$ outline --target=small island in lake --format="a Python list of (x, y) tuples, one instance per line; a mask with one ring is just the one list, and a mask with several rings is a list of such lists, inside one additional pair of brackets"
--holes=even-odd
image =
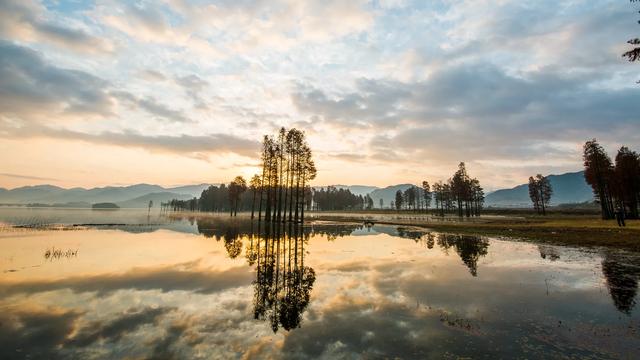
[(117, 204), (113, 203), (105, 202), (103, 203), (96, 203), (92, 205), (92, 209), (100, 209), (98, 210), (107, 209), (118, 209), (120, 208)]

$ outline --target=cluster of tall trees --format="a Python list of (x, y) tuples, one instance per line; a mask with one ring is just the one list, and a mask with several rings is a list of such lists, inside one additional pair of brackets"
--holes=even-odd
[(432, 200), (435, 204), (435, 209), (437, 214), (443, 216), (447, 213), (457, 213), (458, 216), (479, 216), (484, 204), (484, 191), (478, 179), (469, 177), (466, 168), (465, 163), (461, 162), (453, 176), (446, 182), (439, 181), (430, 186), (428, 181), (422, 181), (422, 187), (414, 186), (408, 188), (404, 191), (398, 190), (395, 195), (395, 200), (391, 206), (398, 210), (405, 209), (410, 210), (427, 212), (431, 206)]
[(450, 179), (446, 182), (437, 182), (431, 187), (431, 191), (435, 204), (436, 209), (443, 217), (445, 213), (450, 213), (454, 212), (461, 217), (479, 216), (484, 204), (484, 191), (478, 179), (469, 177), (466, 169), (465, 162), (460, 162), (458, 169)]
[[(287, 130), (283, 127), (275, 137), (265, 135), (263, 140), (262, 153), (262, 174), (254, 178), (257, 196), (258, 219), (273, 222), (303, 222), (305, 209), (309, 206), (311, 189), (308, 183), (316, 177), (317, 171), (312, 156), (311, 150), (307, 143), (303, 132), (294, 128)], [(255, 203), (252, 212), (252, 218), (254, 217)]]
[(309, 209), (311, 205), (312, 190), (308, 183), (315, 178), (317, 171), (312, 158), (312, 153), (307, 143), (303, 132), (294, 128), (287, 130), (282, 127), (276, 137), (264, 135), (262, 147), (262, 174), (253, 176), (249, 182), (239, 175), (227, 185), (211, 186), (203, 191), (199, 199), (181, 200), (174, 200), (162, 204), (163, 209), (176, 211), (180, 210), (218, 212), (228, 211), (232, 216), (237, 216), (237, 211), (251, 211), (251, 219), (255, 218), (257, 213), (258, 220), (274, 222), (303, 222), (305, 209)]
[(341, 210), (356, 210), (369, 209), (373, 208), (373, 200), (368, 194), (364, 196), (353, 194), (349, 189), (337, 188), (333, 186), (330, 186), (326, 188), (318, 188), (313, 190), (313, 208), (316, 210), (330, 211)]
[(529, 177), (529, 181), (528, 186), (529, 196), (537, 213), (544, 215), (546, 215), (546, 209), (547, 209), (553, 193), (552, 187), (550, 182), (548, 178), (539, 174), (534, 177)]
[(603, 219), (613, 219), (616, 208), (620, 208), (628, 218), (638, 218), (638, 209), (640, 197), (640, 155), (623, 145), (618, 151), (613, 162), (602, 146), (594, 139), (586, 142), (583, 148), (583, 157), (585, 169), (585, 179), (592, 188), (596, 199), (600, 204)]
[(395, 200), (392, 205), (398, 210), (402, 209), (411, 210), (418, 212), (428, 211), (432, 200), (430, 187), (427, 181), (423, 181), (423, 187), (412, 186), (404, 190), (405, 191), (398, 190), (395, 195)]

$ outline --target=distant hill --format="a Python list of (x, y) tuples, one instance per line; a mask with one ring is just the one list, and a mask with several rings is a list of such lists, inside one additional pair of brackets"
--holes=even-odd
[(409, 184), (397, 184), (399, 185), (388, 186), (388, 187), (376, 189), (369, 194), (373, 200), (375, 208), (380, 208), (380, 200), (382, 197), (384, 204), (384, 208), (389, 208), (392, 201), (395, 202), (395, 195), (398, 190), (404, 191), (415, 185)]
[(166, 197), (170, 194), (179, 199), (188, 199), (194, 197), (199, 197), (201, 193), (209, 184), (190, 185), (170, 188), (165, 188), (158, 185), (144, 184), (138, 184), (124, 187), (113, 186), (87, 189), (77, 187), (68, 189), (50, 185), (27, 186), (9, 190), (0, 188), (0, 204), (36, 204), (40, 205), (49, 204), (87, 203), (91, 204), (108, 202), (118, 204), (122, 207), (147, 207), (149, 199), (158, 205), (162, 201), (167, 201)]
[[(561, 204), (578, 203), (593, 201), (593, 195), (591, 187), (587, 184), (584, 178), (584, 171), (568, 173), (558, 175), (548, 175), (553, 191), (553, 195), (551, 199), (551, 205)], [(528, 190), (528, 184), (522, 184), (510, 189), (506, 189), (498, 190), (487, 195), (485, 201), (485, 206), (523, 207), (531, 207)]]
[(92, 205), (92, 209), (119, 209), (119, 206), (113, 203), (105, 202), (103, 203), (97, 203)]

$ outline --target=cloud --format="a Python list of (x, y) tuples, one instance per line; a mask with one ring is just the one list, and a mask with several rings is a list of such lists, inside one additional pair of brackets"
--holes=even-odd
[(14, 178), (31, 180), (52, 181), (59, 181), (59, 179), (44, 177), (31, 176), (27, 175), (18, 174), (4, 173), (0, 173), (0, 177), (1, 176)]
[(161, 317), (174, 309), (170, 308), (156, 307), (158, 308), (149, 307), (141, 310), (137, 309), (130, 309), (119, 317), (106, 322), (102, 321), (93, 322), (78, 330), (73, 337), (67, 340), (64, 345), (66, 347), (85, 347), (99, 341), (117, 342), (129, 333), (134, 332), (143, 325), (151, 324), (156, 325)]
[(139, 77), (148, 81), (151, 81), (158, 82), (164, 81), (168, 78), (160, 72), (153, 70), (149, 69), (138, 72)]
[(82, 71), (61, 68), (48, 64), (38, 52), (22, 46), (16, 45), (8, 41), (0, 40), (0, 77), (2, 81), (0, 85), (0, 116), (17, 117), (26, 120), (33, 120), (44, 121), (51, 118), (52, 114), (69, 116), (78, 115), (87, 116), (92, 115), (102, 117), (112, 114), (114, 102), (108, 93), (108, 82)]
[(607, 75), (599, 73), (579, 74), (567, 74), (551, 67), (524, 73), (520, 76), (511, 75), (497, 66), (485, 63), (474, 63), (442, 68), (424, 81), (406, 82), (381, 79), (361, 79), (355, 82), (355, 91), (340, 93), (331, 93), (312, 86), (301, 86), (292, 95), (293, 102), (299, 111), (318, 118), (327, 125), (370, 135), (369, 154), (401, 152), (400, 158), (392, 157), (391, 162), (405, 158), (455, 161), (499, 158), (523, 160), (553, 154), (558, 158), (577, 155), (554, 147), (553, 142), (578, 144), (593, 136), (634, 143), (639, 137), (629, 130), (638, 126), (636, 114), (640, 112), (640, 103), (636, 101), (636, 90), (631, 88), (611, 89), (595, 85)]
[(177, 76), (175, 79), (176, 84), (177, 84), (183, 88), (187, 96), (191, 98), (197, 108), (203, 109), (207, 108), (206, 102), (200, 96), (201, 92), (207, 87), (209, 86), (209, 83), (205, 80), (194, 74), (183, 76)]
[(116, 89), (109, 82), (82, 71), (61, 68), (51, 65), (37, 52), (28, 48), (0, 40), (0, 76), (4, 79), (0, 85), (0, 115), (10, 118), (16, 117), (24, 121), (51, 122), (54, 114), (56, 119), (73, 118), (84, 119), (89, 116), (100, 118), (116, 116), (115, 103), (121, 103), (131, 110), (142, 110), (163, 121), (176, 122), (192, 122), (182, 111), (169, 108), (152, 97), (141, 97), (127, 91)]
[(179, 47), (195, 54), (207, 56), (209, 59), (220, 58), (223, 54), (214, 44), (205, 38), (195, 33), (187, 26), (180, 26), (169, 21), (168, 17), (175, 17), (171, 10), (159, 2), (141, 4), (125, 3), (110, 1), (101, 1), (92, 12), (92, 17), (101, 24), (118, 31), (137, 41), (174, 47)]
[(0, 131), (0, 137), (11, 138), (39, 138), (37, 137), (90, 142), (88, 143), (147, 149), (147, 150), (168, 153), (200, 155), (198, 154), (231, 153), (251, 157), (256, 156), (259, 148), (258, 142), (227, 134), (191, 135), (145, 135), (134, 131), (90, 133), (47, 127), (31, 127), (7, 130), (4, 135)]
[[(639, 143), (635, 84), (637, 68), (620, 58), (637, 18), (630, 5), (610, 0), (594, 4), (583, 1), (496, 2), (466, 1), (459, 3), (386, 0), (326, 1), (230, 1), (166, 0), (158, 2), (123, 2), (104, 0), (78, 5), (9, 0), (1, 3), (0, 45), (0, 124), (6, 137), (32, 124), (39, 135), (142, 147), (158, 151), (176, 151), (205, 159), (201, 149), (229, 147), (226, 139), (205, 135), (214, 132), (244, 133), (249, 129), (266, 133), (284, 125), (305, 128), (319, 160), (319, 169), (337, 169), (340, 161), (389, 167), (388, 177), (376, 181), (415, 181), (407, 177), (467, 160), (484, 167), (488, 182), (501, 174), (515, 180), (513, 166), (535, 172), (578, 170), (580, 142), (595, 136), (608, 147)], [(351, 181), (367, 181), (372, 178), (366, 170)], [(317, 181), (330, 182), (328, 174), (325, 170)], [(205, 146), (209, 139), (223, 144)], [(543, 157), (551, 165), (540, 168)], [(254, 146), (240, 141), (240, 148)], [(423, 163), (429, 170), (413, 165)]]
[(81, 314), (71, 310), (64, 310), (57, 308), (29, 308), (17, 309), (10, 307), (0, 312), (0, 353), (3, 359), (23, 359), (27, 353), (34, 358), (41, 358), (54, 359), (60, 356), (57, 347), (64, 342), (74, 329), (75, 324)]
[(15, 1), (17, 0), (5, 0), (0, 3), (0, 16), (4, 20), (0, 26), (0, 35), (4, 37), (9, 37), (17, 40), (29, 42), (48, 42), (81, 53), (88, 53), (92, 54), (101, 53), (110, 53), (115, 50), (115, 46), (111, 41), (92, 35), (80, 28), (74, 28), (46, 20), (44, 15), (45, 9), (41, 5), (29, 0)]
[[(374, 15), (368, 8), (367, 1), (322, 1), (316, 0), (303, 2), (287, 0), (268, 2), (220, 2), (213, 4), (206, 4), (185, 0), (169, 0), (162, 4), (147, 5), (143, 8), (136, 6), (114, 6), (119, 9), (117, 16), (111, 7), (100, 9), (98, 17), (106, 24), (142, 41), (171, 44), (182, 47), (195, 53), (207, 53), (212, 58), (224, 58), (230, 55), (252, 53), (256, 51), (286, 51), (296, 46), (309, 43), (323, 43), (334, 39), (361, 32), (373, 25)], [(181, 20), (169, 23), (165, 15)], [(216, 37), (215, 43), (209, 40)]]
[(133, 110), (141, 109), (161, 120), (171, 122), (179, 122), (183, 123), (192, 122), (183, 111), (172, 109), (159, 102), (152, 97), (139, 97), (129, 92), (119, 91), (115, 91), (110, 93), (123, 104)]

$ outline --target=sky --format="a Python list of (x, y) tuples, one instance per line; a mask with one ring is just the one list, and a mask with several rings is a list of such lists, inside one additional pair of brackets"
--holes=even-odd
[(638, 6), (622, 0), (459, 1), (359, 0), (256, 0), (68, 1), (0, 0), (0, 187), (10, 188), (47, 183), (65, 187), (87, 187), (149, 183), (170, 186), (187, 184), (227, 182), (237, 175), (248, 177), (258, 172), (260, 138), (284, 126), (305, 130), (319, 172), (314, 185), (345, 184), (386, 185), (448, 179), (462, 160), (487, 190), (523, 184), (530, 175), (582, 170), (581, 148), (586, 139), (597, 138), (613, 156), (621, 144), (640, 151), (640, 66), (620, 57), (629, 47), (625, 41), (640, 34)]

